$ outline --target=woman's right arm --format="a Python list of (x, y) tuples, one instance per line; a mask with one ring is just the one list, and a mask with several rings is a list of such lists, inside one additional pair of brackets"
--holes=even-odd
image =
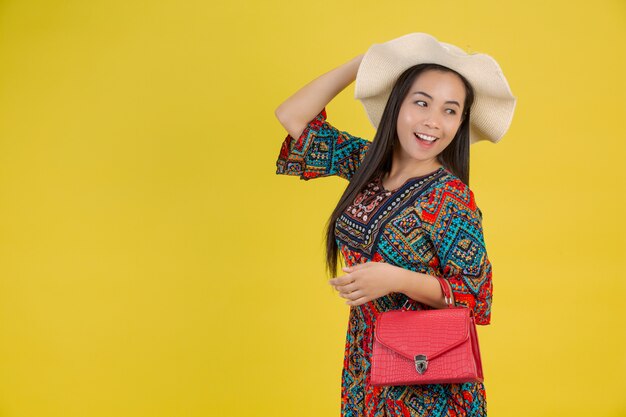
[(287, 99), (275, 110), (275, 114), (281, 124), (293, 138), (297, 138), (301, 135), (308, 123), (338, 94), (356, 79), (356, 75), (364, 54), (361, 54), (340, 66), (325, 73), (307, 84)]

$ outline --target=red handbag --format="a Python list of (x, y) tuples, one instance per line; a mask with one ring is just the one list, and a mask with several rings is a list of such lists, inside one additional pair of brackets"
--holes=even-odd
[(375, 325), (370, 380), (371, 385), (402, 385), (483, 382), (483, 374), (475, 322), (472, 310), (466, 307), (456, 307), (452, 304), (451, 291), (445, 278), (437, 277), (443, 290), (448, 308), (424, 310), (409, 310), (403, 309), (383, 312), (378, 315)]

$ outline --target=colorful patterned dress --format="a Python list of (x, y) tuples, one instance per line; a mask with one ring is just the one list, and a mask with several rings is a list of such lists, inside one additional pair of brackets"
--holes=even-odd
[[(379, 177), (367, 185), (337, 220), (335, 237), (339, 248), (348, 266), (368, 262), (385, 262), (410, 270), (447, 278), (451, 285), (456, 304), (473, 309), (477, 325), (487, 325), (490, 321), (492, 293), (492, 268), (487, 256), (482, 230), (482, 214), (475, 201), (473, 193), (461, 180), (443, 167), (427, 175), (410, 178), (395, 190), (385, 190)], [(341, 385), (341, 417), (486, 416), (486, 395), (483, 383), (440, 384), (398, 386), (371, 386), (369, 380), (369, 369), (372, 350), (374, 324), (379, 313), (401, 308), (406, 300), (410, 309), (429, 309), (433, 308), (411, 299), (402, 293), (392, 293), (360, 305), (350, 307)], [(350, 180), (371, 142), (337, 129), (327, 122), (325, 107), (306, 127), (297, 140), (288, 135), (283, 142), (277, 162), (277, 174), (296, 175), (305, 180), (334, 175)]]

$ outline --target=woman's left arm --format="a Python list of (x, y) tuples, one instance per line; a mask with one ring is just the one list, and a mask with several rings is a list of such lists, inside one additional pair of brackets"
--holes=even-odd
[[(482, 225), (482, 213), (476, 203), (473, 192), (460, 180), (456, 179), (447, 182), (443, 187), (438, 187), (421, 206), (423, 227), (427, 233), (432, 243), (432, 257), (428, 263), (440, 273), (449, 283), (456, 304), (472, 309), (477, 324), (486, 325), (490, 323), (493, 288), (492, 277), (492, 266), (487, 254)], [(409, 293), (422, 292), (421, 296), (445, 306), (441, 289), (436, 286), (436, 278), (427, 276), (419, 281), (413, 274), (412, 279), (406, 279), (404, 289)], [(415, 289), (419, 285), (423, 286), (421, 290)]]

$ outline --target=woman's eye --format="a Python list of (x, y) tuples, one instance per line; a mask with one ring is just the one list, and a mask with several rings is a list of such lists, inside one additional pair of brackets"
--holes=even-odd
[(416, 101), (414, 103), (419, 105), (419, 103), (423, 103), (426, 104), (424, 101), (420, 100)]
[(450, 110), (450, 113), (447, 114), (455, 115), (456, 113), (456, 111), (452, 109), (447, 109)]

